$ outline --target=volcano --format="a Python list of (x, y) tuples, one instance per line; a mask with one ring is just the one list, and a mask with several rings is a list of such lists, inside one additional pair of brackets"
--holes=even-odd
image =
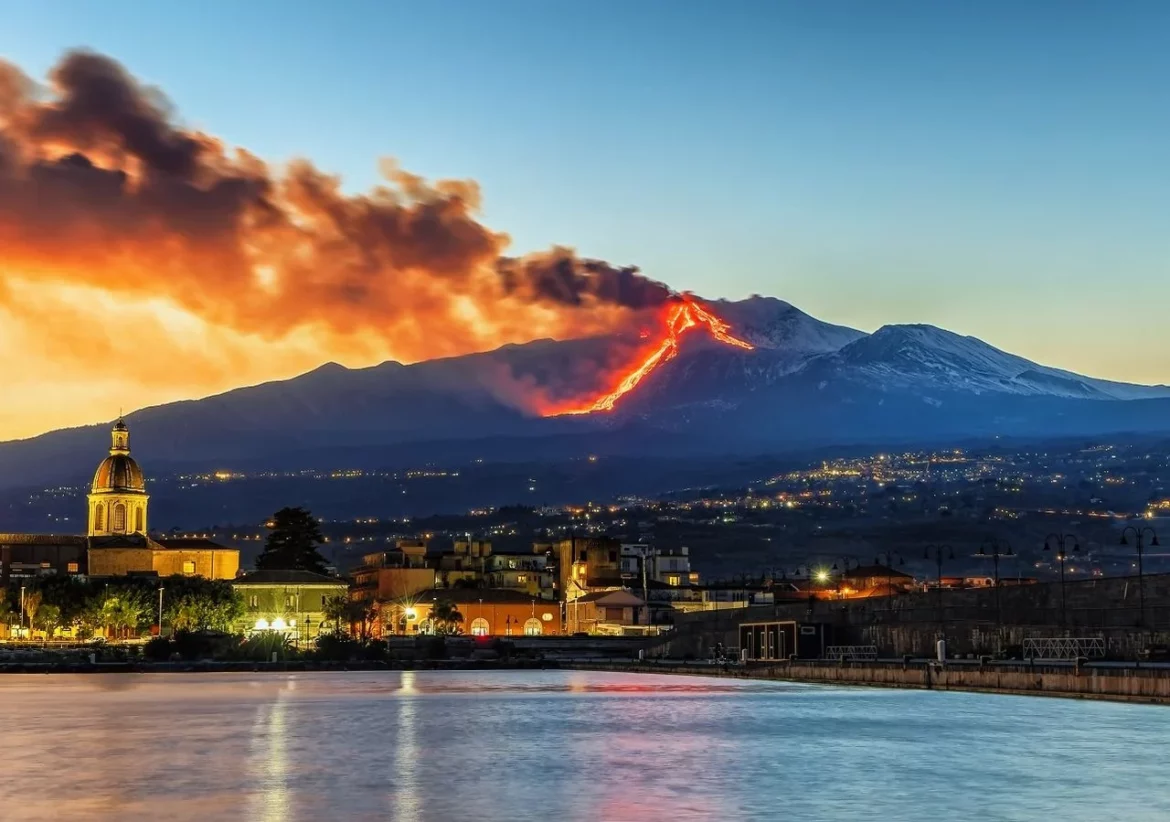
[[(680, 297), (667, 304), (644, 342), (601, 336), (559, 341), (544, 339), (476, 354), (405, 365), (393, 362), (356, 370), (330, 364), (293, 379), (237, 389), (217, 396), (144, 409), (127, 415), (142, 454), (159, 476), (168, 469), (298, 470), (307, 466), (372, 468), (437, 460), (549, 460), (575, 454), (667, 454), (680, 458), (706, 453), (770, 453), (825, 444), (941, 442), (970, 437), (1051, 437), (1170, 431), (1170, 388), (1109, 382), (1038, 364), (975, 339), (926, 325), (889, 325), (871, 334), (823, 322), (778, 299), (759, 297), (735, 302)], [(108, 422), (0, 445), (0, 487), (58, 485), (85, 481), (86, 455), (104, 449)], [(553, 396), (550, 407), (537, 407), (536, 396)]]
[(635, 389), (647, 376), (679, 354), (682, 336), (693, 329), (705, 331), (714, 341), (745, 350), (754, 350), (754, 346), (732, 335), (728, 324), (689, 297), (683, 297), (681, 301), (666, 307), (663, 319), (663, 334), (658, 344), (642, 356), (630, 367), (619, 373), (612, 389), (584, 403), (546, 410), (544, 416), (580, 415), (612, 411), (620, 399)]

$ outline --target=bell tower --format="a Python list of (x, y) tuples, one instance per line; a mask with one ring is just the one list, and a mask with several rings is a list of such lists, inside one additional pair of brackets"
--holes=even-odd
[(97, 468), (88, 500), (88, 536), (101, 536), (143, 534), (147, 533), (147, 506), (149, 497), (145, 490), (144, 476), (137, 463), (130, 455), (128, 427), (120, 417), (112, 428), (110, 453)]

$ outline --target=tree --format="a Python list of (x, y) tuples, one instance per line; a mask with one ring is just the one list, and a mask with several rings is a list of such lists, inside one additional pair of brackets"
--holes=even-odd
[(25, 591), (23, 602), (23, 611), (30, 626), (36, 626), (36, 615), (41, 606), (43, 598), (41, 592), (35, 589)]
[(103, 624), (113, 628), (116, 635), (120, 637), (130, 628), (137, 628), (146, 614), (150, 613), (151, 605), (139, 592), (131, 589), (124, 590), (111, 590), (106, 593), (101, 603), (101, 609)]
[(431, 611), (431, 618), (436, 634), (445, 635), (455, 635), (460, 629), (464, 617), (451, 600), (443, 599), (436, 602)]
[(44, 603), (39, 605), (33, 625), (44, 632), (46, 641), (61, 623), (61, 611), (59, 607), (52, 604)]
[(327, 573), (326, 562), (317, 549), (324, 540), (317, 522), (308, 510), (300, 507), (293, 508), (287, 507), (275, 513), (272, 519), (264, 550), (255, 562), (258, 570), (301, 570), (323, 574)]

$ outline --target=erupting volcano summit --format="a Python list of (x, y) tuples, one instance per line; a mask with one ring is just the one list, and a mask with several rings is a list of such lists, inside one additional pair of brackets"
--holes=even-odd
[(730, 326), (725, 322), (690, 298), (684, 297), (681, 301), (667, 306), (665, 310), (665, 335), (659, 344), (627, 371), (619, 373), (615, 388), (585, 404), (552, 410), (546, 416), (579, 415), (613, 410), (619, 399), (630, 392), (648, 375), (660, 366), (677, 356), (682, 335), (693, 328), (704, 328), (712, 338), (722, 343), (747, 350), (753, 350), (753, 346), (729, 333)]

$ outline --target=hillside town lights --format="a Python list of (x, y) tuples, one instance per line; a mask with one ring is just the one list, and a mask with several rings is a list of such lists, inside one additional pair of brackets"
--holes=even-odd
[(1143, 558), (1145, 545), (1144, 540), (1147, 533), (1151, 539), (1149, 545), (1153, 547), (1158, 547), (1159, 543), (1155, 529), (1147, 526), (1139, 528), (1134, 526), (1127, 526), (1122, 532), (1120, 543), (1123, 547), (1129, 545), (1127, 536), (1131, 531), (1135, 538), (1138, 561), (1139, 579), (1139, 599), (1141, 627), (1146, 627), (1144, 597), (1144, 575)]
[[(1060, 563), (1061, 603), (1061, 623), (1062, 629), (1066, 624), (1065, 564), (1067, 557), (1067, 546), (1071, 540), (1071, 550), (1075, 553), (1079, 553), (1079, 541), (1075, 535), (1053, 533), (1046, 536), (1043, 551), (1050, 551), (1052, 544), (1056, 546), (1057, 552), (1055, 557)], [(1125, 536), (1123, 532), (1122, 540), (1124, 545)]]

